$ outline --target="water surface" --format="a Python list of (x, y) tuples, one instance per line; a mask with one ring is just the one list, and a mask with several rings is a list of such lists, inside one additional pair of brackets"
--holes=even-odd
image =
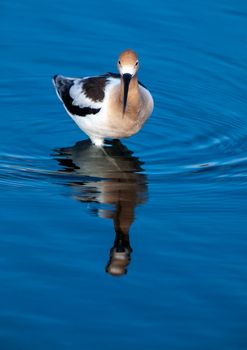
[[(247, 4), (241, 0), (141, 1), (64, 1), (1, 1), (1, 74), (0, 93), (2, 114), (0, 132), (1, 242), (0, 267), (0, 349), (127, 349), (246, 349), (247, 306), (246, 227), (247, 191), (246, 98), (247, 68), (246, 52)], [(91, 146), (86, 137), (66, 114), (56, 97), (51, 81), (52, 75), (87, 76), (115, 70), (119, 52), (128, 47), (135, 49), (140, 57), (140, 79), (152, 92), (155, 102), (153, 115), (140, 133), (121, 142), (109, 142), (103, 150)]]

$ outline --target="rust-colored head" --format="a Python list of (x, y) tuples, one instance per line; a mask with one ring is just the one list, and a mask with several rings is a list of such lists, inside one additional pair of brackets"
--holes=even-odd
[(117, 67), (118, 65), (118, 69), (121, 75), (126, 74), (131, 74), (132, 78), (137, 72), (139, 67), (139, 63), (137, 55), (133, 50), (129, 49), (127, 49), (121, 53), (119, 57)]
[(129, 49), (127, 49), (120, 54), (117, 66), (121, 76), (123, 80), (124, 86), (123, 108), (123, 114), (125, 113), (127, 102), (128, 93), (129, 85), (131, 80), (137, 73), (139, 67), (139, 63), (137, 55), (133, 50)]

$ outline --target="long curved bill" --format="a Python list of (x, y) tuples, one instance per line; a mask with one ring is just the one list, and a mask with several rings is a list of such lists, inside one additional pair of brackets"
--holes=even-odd
[(127, 73), (126, 73), (122, 75), (124, 84), (124, 89), (123, 106), (123, 114), (125, 113), (127, 102), (129, 86), (132, 76), (131, 74)]

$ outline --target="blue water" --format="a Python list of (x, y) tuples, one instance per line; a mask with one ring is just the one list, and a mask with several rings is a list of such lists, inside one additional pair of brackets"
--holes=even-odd
[[(235, 350), (247, 348), (247, 215), (247, 116), (246, 86), (247, 82), (247, 4), (244, 0), (132, 1), (95, 0), (85, 1), (5, 1), (0, 2), (1, 56), (0, 188), (1, 222), (0, 245), (0, 350), (99, 349), (166, 349)], [(140, 69), (139, 79), (152, 91), (155, 102), (153, 115), (140, 133), (119, 143), (109, 143), (104, 151), (94, 148), (86, 141), (86, 137), (66, 114), (56, 96), (51, 81), (52, 75), (86, 76), (115, 71), (118, 54), (129, 46), (139, 53)]]

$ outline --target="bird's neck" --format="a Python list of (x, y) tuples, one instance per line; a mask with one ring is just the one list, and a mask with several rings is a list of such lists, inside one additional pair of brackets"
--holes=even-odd
[[(126, 114), (130, 117), (134, 116), (133, 117), (133, 119), (138, 112), (140, 108), (140, 92), (138, 82), (136, 74), (131, 80), (129, 86), (127, 101), (126, 110)], [(124, 93), (124, 82), (122, 76), (121, 79), (120, 98), (121, 105), (123, 105)]]

